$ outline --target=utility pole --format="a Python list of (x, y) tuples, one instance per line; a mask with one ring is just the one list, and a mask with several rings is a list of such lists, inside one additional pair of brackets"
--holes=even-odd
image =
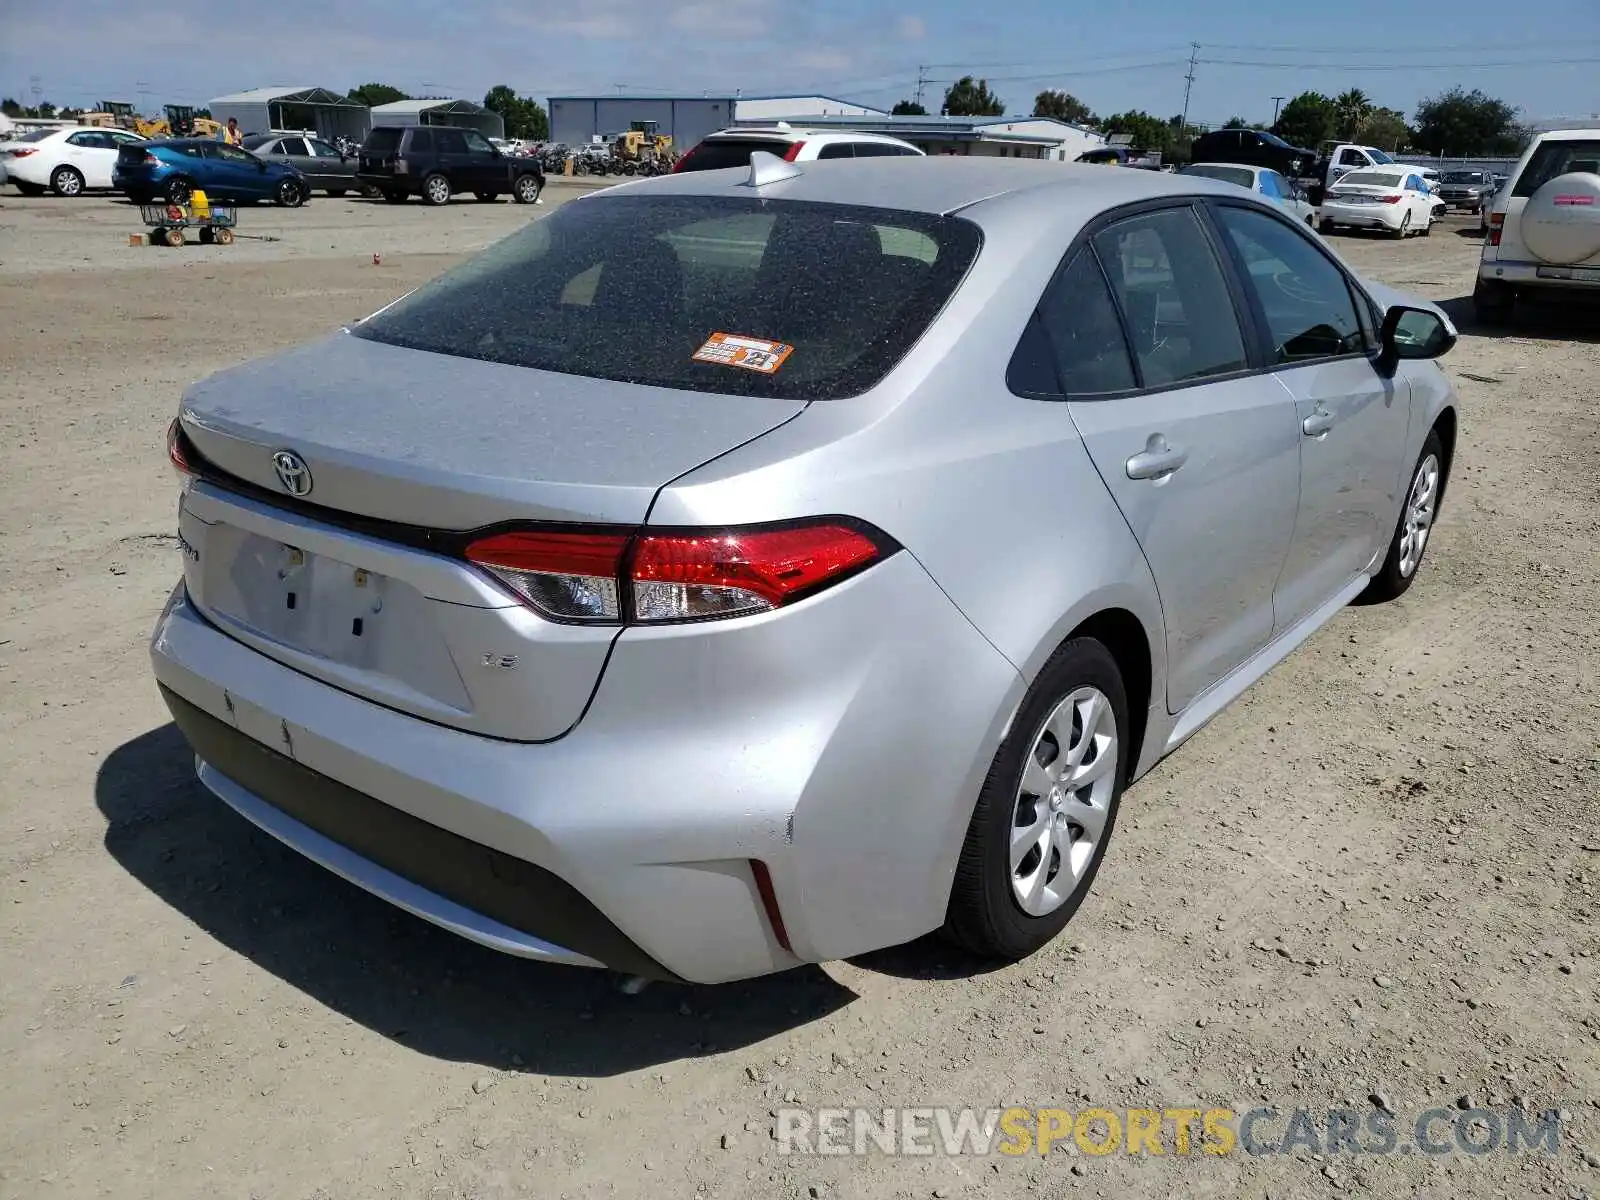
[(1272, 123), (1275, 127), (1279, 112), (1279, 107), (1286, 97), (1280, 96), (1275, 96), (1271, 98), (1274, 102), (1274, 106)]
[(921, 108), (923, 100), (924, 89), (928, 81), (926, 75), (927, 67), (919, 64), (916, 88), (914, 98), (914, 103)]
[(145, 81), (136, 81), (136, 93), (139, 98), (139, 103), (138, 112), (142, 116), (148, 106), (147, 99), (149, 93), (150, 87), (149, 83)]
[(1187, 130), (1190, 96), (1195, 78), (1195, 70), (1200, 44), (1196, 42), (1191, 42), (1192, 51), (1188, 66), (1188, 71), (1185, 77), (1186, 81), (1185, 95), (1181, 125), (1179, 132), (1180, 136)]
[(30, 92), (32, 96), (35, 109), (37, 109), (41, 102), (43, 93), (42, 77), (39, 74), (29, 75)]

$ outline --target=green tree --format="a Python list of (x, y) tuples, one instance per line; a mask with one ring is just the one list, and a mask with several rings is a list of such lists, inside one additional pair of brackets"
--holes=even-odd
[(942, 110), (943, 114), (953, 116), (999, 116), (1005, 113), (1004, 101), (989, 89), (986, 80), (975, 80), (973, 76), (968, 75), (961, 78), (946, 91)]
[(1318, 92), (1305, 92), (1292, 98), (1282, 109), (1272, 131), (1286, 142), (1305, 149), (1316, 150), (1321, 143), (1336, 137), (1337, 111), (1334, 100)]
[(1141, 110), (1134, 110), (1112, 115), (1102, 119), (1101, 126), (1108, 138), (1124, 135), (1130, 136), (1133, 149), (1140, 151), (1165, 152), (1169, 147), (1174, 131), (1170, 123)]
[(1494, 156), (1515, 153), (1520, 141), (1515, 108), (1476, 89), (1468, 92), (1458, 86), (1417, 105), (1413, 135), (1415, 144), (1428, 153), (1455, 156)]
[(24, 116), (23, 107), (15, 98), (9, 96), (0, 101), (0, 112), (12, 118)]
[(898, 116), (927, 116), (927, 111), (923, 105), (910, 100), (900, 100), (892, 108), (891, 115)]
[(1399, 151), (1411, 144), (1411, 132), (1401, 111), (1380, 107), (1375, 109), (1366, 125), (1363, 136), (1368, 143), (1391, 153)]
[(376, 82), (370, 82), (350, 89), (347, 94), (348, 98), (372, 107), (404, 100), (412, 99), (407, 93), (390, 85)]
[(1086, 124), (1094, 119), (1091, 109), (1075, 96), (1063, 90), (1044, 90), (1036, 95), (1032, 115), (1036, 117), (1048, 117), (1074, 124)]
[(1353, 141), (1363, 138), (1375, 107), (1370, 98), (1360, 89), (1349, 89), (1334, 98), (1335, 117), (1335, 136), (1344, 140)]
[(1223, 126), (1224, 129), (1245, 129), (1250, 128), (1249, 123), (1243, 118), (1239, 116), (1233, 116), (1228, 119)]
[(548, 114), (542, 105), (531, 99), (518, 96), (509, 85), (501, 84), (490, 88), (484, 97), (483, 106), (501, 116), (504, 122), (506, 137), (525, 140), (544, 141), (549, 137)]

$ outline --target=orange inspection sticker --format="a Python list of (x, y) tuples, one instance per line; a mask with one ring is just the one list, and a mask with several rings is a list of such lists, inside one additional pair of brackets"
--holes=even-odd
[(770, 340), (716, 332), (692, 356), (694, 361), (733, 366), (768, 374), (774, 374), (795, 349), (790, 345)]

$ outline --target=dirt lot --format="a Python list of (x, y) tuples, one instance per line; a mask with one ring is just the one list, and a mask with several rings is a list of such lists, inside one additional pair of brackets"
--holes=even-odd
[[(1502, 337), (1468, 333), (1446, 363), (1461, 394), (1461, 453), (1420, 583), (1398, 604), (1349, 610), (1129, 794), (1111, 857), (1082, 913), (1059, 942), (1027, 964), (988, 973), (931, 943), (718, 990), (655, 986), (629, 997), (613, 977), (501, 959), (390, 909), (277, 846), (201, 790), (150, 679), (144, 641), (177, 570), (174, 487), (160, 444), (182, 386), (225, 364), (292, 344), (370, 310), (532, 214), (509, 205), (428, 211), (319, 200), (303, 213), (248, 212), (246, 228), (283, 241), (180, 251), (125, 247), (131, 212), (106, 200), (22, 202), (7, 194), (0, 217), (0, 730), (0, 1195), (37, 1197), (897, 1197), (1017, 1195), (1317, 1197), (1352, 1193), (1432, 1198), (1600, 1195), (1600, 828), (1600, 541), (1600, 326), (1544, 313)], [(1388, 1107), (1402, 1116), (1457, 1102), (1565, 1110), (1558, 1154), (1339, 1156), (1087, 1156), (1066, 1145), (1046, 1158), (779, 1157), (770, 1136), (785, 1096), (800, 1105)], [(1340, 252), (1377, 277), (1445, 302), (1469, 294), (1477, 243), (1455, 220), (1424, 241), (1338, 240)]]

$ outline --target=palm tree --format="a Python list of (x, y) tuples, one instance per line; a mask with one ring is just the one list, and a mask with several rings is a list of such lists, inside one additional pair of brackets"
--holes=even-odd
[(1346, 140), (1359, 138), (1373, 115), (1375, 106), (1370, 98), (1360, 89), (1352, 88), (1335, 97), (1336, 129), (1339, 137)]

